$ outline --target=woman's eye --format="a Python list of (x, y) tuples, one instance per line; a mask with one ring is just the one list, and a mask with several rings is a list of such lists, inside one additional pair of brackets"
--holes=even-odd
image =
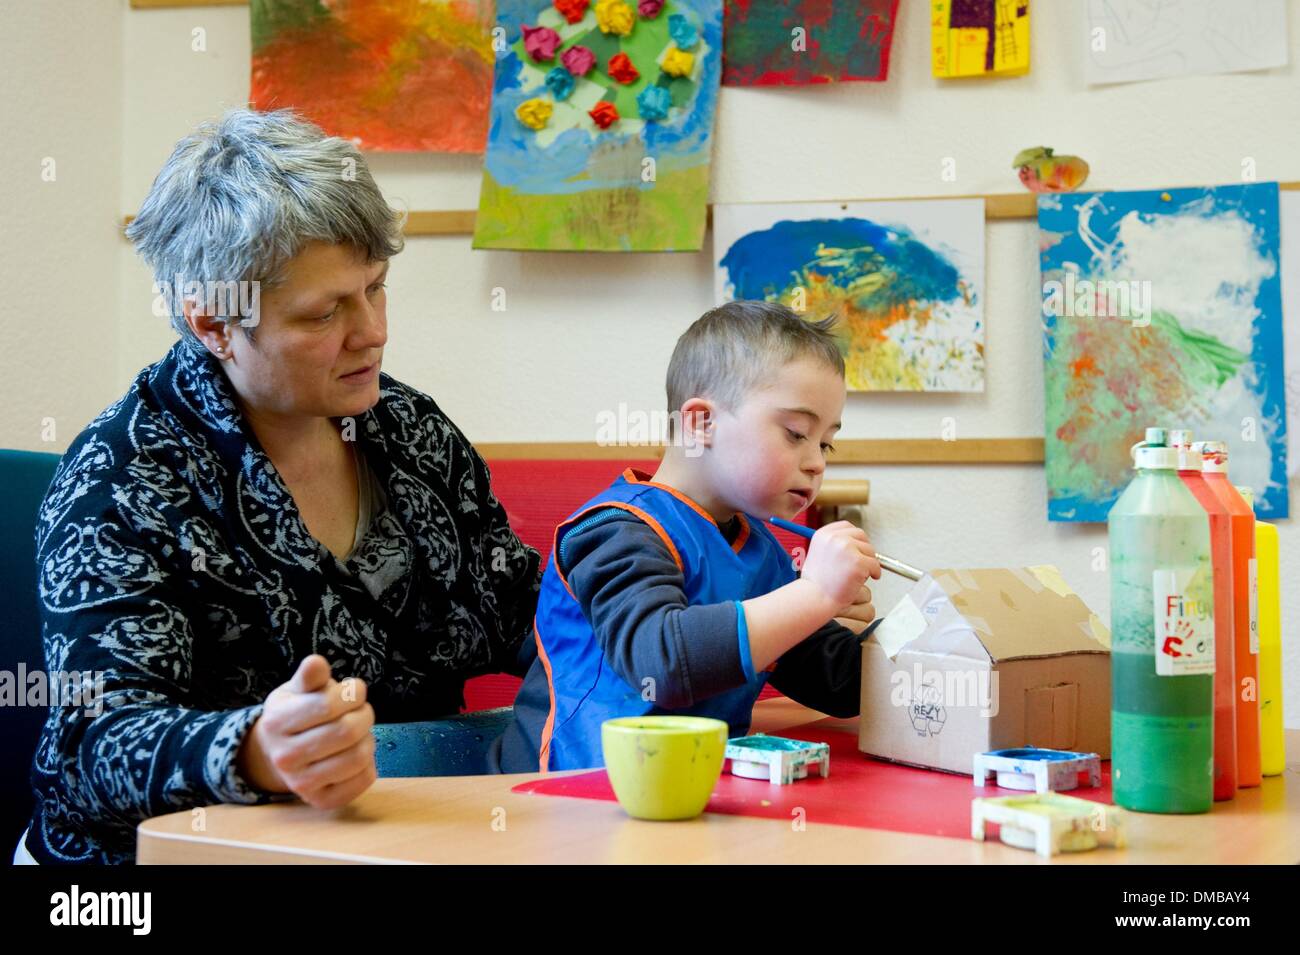
[(797, 443), (798, 441), (805, 440), (806, 436), (787, 427), (787, 433), (791, 440)]
[(332, 311), (324, 316), (319, 317), (316, 321), (323, 322), (327, 321), (332, 318), (335, 313), (336, 312)]
[(835, 449), (834, 446), (826, 443), (821, 444), (821, 449), (825, 454), (834, 453)]
[(374, 294), (380, 290), (386, 288), (386, 283), (377, 283), (368, 289), (368, 294)]

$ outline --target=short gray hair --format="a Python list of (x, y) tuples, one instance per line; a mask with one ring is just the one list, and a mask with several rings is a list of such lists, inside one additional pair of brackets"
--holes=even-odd
[(768, 379), (780, 366), (802, 357), (811, 357), (844, 378), (846, 364), (835, 334), (836, 316), (814, 321), (804, 319), (783, 304), (757, 300), (745, 300), (726, 303), (705, 313), (679, 338), (669, 363), (666, 385), (669, 412), (678, 411), (683, 403), (693, 397), (708, 397), (733, 410), (755, 386)]
[(371, 262), (391, 258), (403, 249), (402, 226), (405, 215), (387, 205), (357, 147), (342, 138), (327, 136), (320, 128), (287, 109), (268, 112), (234, 108), (180, 140), (156, 178), (136, 218), (126, 227), (126, 235), (153, 271), (159, 288), (173, 290), (167, 297), (172, 325), (191, 348), (202, 348), (180, 310), (176, 292), (192, 283), (257, 281), (264, 290), (282, 282), (284, 266), (310, 241), (351, 244)]

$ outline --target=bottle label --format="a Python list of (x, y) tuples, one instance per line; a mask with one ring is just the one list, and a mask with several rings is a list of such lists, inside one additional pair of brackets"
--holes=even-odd
[(1197, 575), (1196, 567), (1156, 569), (1153, 574), (1156, 674), (1162, 676), (1177, 676), (1213, 673), (1215, 666), (1214, 627), (1212, 607), (1212, 593), (1192, 592), (1191, 583)]
[(1251, 558), (1248, 563), (1249, 587), (1249, 646), (1251, 654), (1259, 654), (1258, 594), (1258, 587), (1257, 558)]

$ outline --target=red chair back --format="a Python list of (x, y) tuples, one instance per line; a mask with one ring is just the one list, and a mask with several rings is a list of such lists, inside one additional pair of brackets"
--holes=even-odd
[[(494, 493), (505, 509), (512, 527), (521, 540), (539, 552), (544, 566), (552, 549), (555, 528), (582, 504), (607, 487), (629, 466), (652, 475), (659, 465), (656, 459), (629, 459), (623, 460), (489, 460)], [(521, 680), (505, 674), (490, 674), (467, 681), (465, 687), (466, 711), (472, 711), (512, 705)], [(777, 537), (788, 550), (801, 545), (806, 549), (806, 541), (784, 531), (777, 531)], [(769, 686), (764, 688), (761, 699), (782, 695)]]

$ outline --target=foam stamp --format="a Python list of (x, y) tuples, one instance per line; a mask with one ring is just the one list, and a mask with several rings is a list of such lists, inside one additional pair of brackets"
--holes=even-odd
[(772, 784), (786, 785), (808, 776), (810, 766), (816, 764), (822, 777), (829, 776), (830, 762), (829, 744), (756, 734), (729, 740), (725, 752), (733, 775), (755, 779), (769, 779)]
[(1030, 747), (981, 752), (974, 756), (974, 785), (984, 787), (989, 774), (996, 773), (997, 787), (1042, 793), (1049, 791), (1068, 791), (1078, 787), (1080, 773), (1087, 773), (1089, 786), (1096, 787), (1100, 785), (1100, 757), (1096, 754)]
[(1035, 851), (1039, 856), (1048, 857), (1064, 852), (1087, 851), (1102, 845), (1122, 848), (1126, 845), (1123, 811), (1115, 807), (1052, 792), (1007, 797), (975, 798), (972, 803), (972, 840), (984, 842), (986, 824), (997, 823), (1001, 842), (1014, 847)]

